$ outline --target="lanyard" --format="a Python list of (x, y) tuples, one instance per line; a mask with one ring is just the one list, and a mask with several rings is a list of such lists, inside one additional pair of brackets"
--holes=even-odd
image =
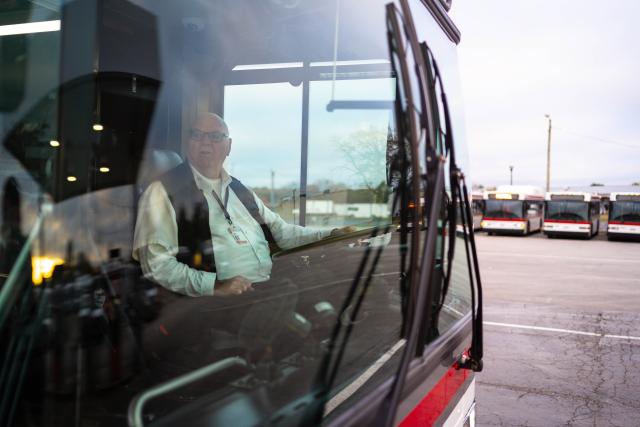
[(212, 190), (212, 194), (215, 199), (219, 205), (224, 214), (225, 218), (229, 224), (229, 226), (233, 224), (229, 213), (227, 209), (228, 202), (229, 196), (229, 186), (227, 186), (226, 189), (224, 197), (224, 205), (216, 193), (216, 192)]

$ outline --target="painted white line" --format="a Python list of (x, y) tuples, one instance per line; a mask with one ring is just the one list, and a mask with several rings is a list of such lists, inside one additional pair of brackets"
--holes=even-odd
[(486, 255), (490, 256), (509, 257), (539, 258), (560, 259), (584, 261), (592, 261), (602, 263), (602, 262), (623, 263), (630, 263), (637, 264), (637, 259), (623, 258), (612, 258), (602, 257), (598, 258), (594, 257), (580, 257), (574, 256), (552, 255), (541, 254), (519, 253), (498, 252), (484, 251), (478, 251), (481, 257)]
[[(636, 277), (619, 277), (607, 276), (589, 275), (575, 274), (571, 273), (571, 278), (574, 280), (580, 279), (600, 281), (608, 281), (623, 282), (640, 283), (640, 279)], [(516, 276), (523, 277), (531, 277), (531, 272), (506, 271), (493, 269), (491, 270), (485, 270), (487, 274), (494, 274), (497, 276), (505, 276), (512, 277)], [(549, 276), (557, 277), (558, 273), (556, 272), (549, 272)], [(536, 276), (538, 279), (542, 276), (540, 275)]]
[(406, 339), (401, 339), (392, 348), (385, 353), (377, 360), (364, 372), (351, 383), (327, 402), (324, 412), (324, 418), (350, 397), (366, 383), (397, 351), (405, 345)]
[(564, 333), (578, 335), (594, 336), (597, 337), (618, 339), (635, 340), (640, 340), (640, 337), (620, 335), (606, 334), (574, 330), (555, 328), (535, 326), (496, 322), (484, 321), (483, 324), (493, 326), (505, 327), (521, 329), (536, 330), (543, 331)]
[(621, 339), (636, 340), (640, 341), (640, 337), (630, 336), (617, 335), (605, 334), (604, 337), (609, 338)]

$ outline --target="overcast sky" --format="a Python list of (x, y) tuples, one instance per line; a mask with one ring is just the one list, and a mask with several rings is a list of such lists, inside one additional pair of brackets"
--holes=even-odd
[(640, 180), (640, 44), (640, 0), (614, 0), (606, 2), (591, 0), (538, 0), (534, 1), (454, 0), (451, 14), (462, 35), (459, 51), (473, 179), (476, 183), (491, 185), (509, 183), (509, 165), (514, 165), (514, 184), (544, 185), (546, 165), (547, 113), (552, 117), (551, 186), (588, 184), (595, 182), (610, 184), (628, 184)]

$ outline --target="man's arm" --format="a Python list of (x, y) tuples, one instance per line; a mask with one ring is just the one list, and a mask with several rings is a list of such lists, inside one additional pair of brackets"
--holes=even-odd
[(159, 182), (154, 182), (147, 189), (141, 197), (135, 229), (133, 257), (139, 261), (145, 275), (162, 286), (172, 291), (191, 296), (209, 296), (214, 294), (216, 274), (195, 269), (177, 260), (176, 255), (178, 251), (178, 232), (176, 222), (175, 213), (163, 185)]
[(317, 241), (327, 237), (331, 234), (332, 230), (326, 230), (310, 227), (304, 227), (288, 223), (282, 219), (279, 215), (267, 208), (257, 195), (253, 194), (259, 209), (260, 214), (271, 231), (278, 245), (283, 249), (288, 249)]
[[(160, 245), (152, 244), (139, 250), (140, 263), (145, 276), (151, 278), (164, 287), (173, 291), (190, 296), (209, 296), (214, 294), (214, 288), (216, 296), (224, 296), (239, 295), (252, 289), (251, 284), (245, 277), (237, 276), (224, 280), (215, 280), (216, 273), (210, 273), (191, 268), (185, 264), (178, 261), (174, 256), (168, 255), (168, 251)], [(214, 286), (208, 286), (213, 282)]]

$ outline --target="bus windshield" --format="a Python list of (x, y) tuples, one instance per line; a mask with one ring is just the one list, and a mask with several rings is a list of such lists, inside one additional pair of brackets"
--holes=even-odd
[[(18, 419), (29, 425), (117, 425), (150, 423), (217, 425), (305, 424), (339, 417), (359, 399), (395, 378), (404, 348), (403, 326), (407, 321), (406, 253), (418, 228), (399, 233), (398, 196), (419, 173), (403, 162), (394, 109), (399, 84), (390, 56), (385, 7), (389, 0), (295, 1), (180, 1), (115, 0), (107, 2), (43, 2), (13, 2), (0, 12), (3, 23), (54, 22), (49, 31), (2, 36), (0, 53), (4, 55), (0, 80), (0, 227), (0, 418), (6, 426)], [(471, 313), (472, 301), (464, 255), (458, 257), (438, 327), (442, 334)], [(505, 202), (505, 211), (522, 214), (522, 202)], [(3, 96), (10, 85), (14, 97)], [(7, 11), (14, 4), (26, 10)], [(23, 78), (20, 92), (15, 76)]]
[(501, 218), (505, 219), (514, 218), (523, 218), (523, 201), (505, 200), (486, 200), (485, 211), (484, 217), (489, 218)]
[(609, 221), (619, 221), (640, 222), (640, 202), (628, 201), (617, 201), (612, 203), (612, 208), (609, 217)]
[(550, 220), (588, 221), (588, 204), (584, 202), (574, 201), (547, 201), (546, 206), (545, 219)]

